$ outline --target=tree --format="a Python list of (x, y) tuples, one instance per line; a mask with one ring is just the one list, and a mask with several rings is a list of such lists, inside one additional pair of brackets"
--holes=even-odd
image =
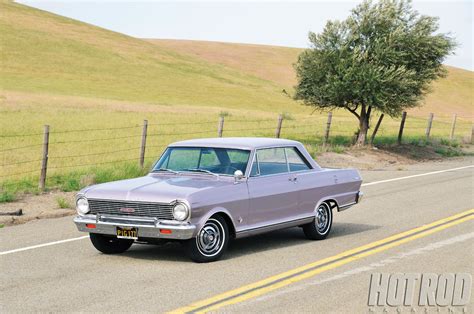
[(345, 21), (329, 21), (321, 34), (309, 33), (311, 48), (301, 53), (295, 66), (298, 81), (294, 98), (301, 101), (306, 105), (313, 106), (322, 110), (331, 110), (342, 108), (352, 113), (359, 121), (357, 145), (365, 145), (371, 115), (375, 110), (393, 117), (399, 116), (404, 109), (418, 106), (422, 98), (429, 90), (430, 84), (433, 80), (446, 75), (446, 69), (441, 65), (446, 56), (453, 52), (456, 45), (454, 39), (447, 34), (438, 33), (438, 18), (418, 14), (412, 7), (409, 1), (383, 0), (375, 4), (370, 1), (365, 1), (352, 10), (350, 15)]

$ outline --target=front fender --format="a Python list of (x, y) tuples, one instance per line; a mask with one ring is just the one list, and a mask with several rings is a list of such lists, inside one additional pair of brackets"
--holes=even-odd
[(210, 210), (205, 214), (196, 222), (195, 223), (196, 228), (193, 236), (196, 236), (199, 232), (207, 220), (214, 215), (220, 213), (224, 214), (228, 216), (232, 224), (233, 225), (228, 228), (235, 230), (235, 221), (233, 216), (232, 215), (226, 208), (218, 206), (219, 207), (215, 207)]

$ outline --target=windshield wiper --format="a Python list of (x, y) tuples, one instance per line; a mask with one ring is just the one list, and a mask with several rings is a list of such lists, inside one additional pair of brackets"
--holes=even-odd
[(179, 172), (174, 170), (163, 168), (158, 168), (160, 169), (156, 169), (152, 170), (153, 173), (158, 172), (162, 172), (160, 171), (166, 172), (170, 172), (174, 174), (179, 174)]
[(218, 178), (219, 176), (219, 174), (214, 173), (208, 170), (196, 168), (187, 168), (189, 169), (185, 169), (185, 171), (196, 172), (201, 172), (217, 176)]

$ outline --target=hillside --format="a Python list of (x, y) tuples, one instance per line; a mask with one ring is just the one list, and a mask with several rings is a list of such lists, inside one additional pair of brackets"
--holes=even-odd
[[(209, 62), (221, 64), (235, 69), (284, 86), (288, 89), (295, 85), (296, 79), (293, 65), (302, 49), (273, 46), (255, 45), (229, 43), (181, 40), (149, 39), (148, 41), (160, 47), (170, 49), (177, 52), (205, 60)], [(434, 83), (432, 92), (426, 98), (422, 107), (411, 111), (412, 114), (425, 117), (430, 111), (440, 115), (450, 115), (454, 112), (461, 116), (468, 118), (474, 118), (473, 92), (474, 88), (474, 72), (448, 66), (448, 76)]]
[(155, 44), (160, 47), (166, 48), (182, 54), (185, 54), (211, 62), (221, 64), (243, 72), (251, 74), (263, 79), (273, 81), (281, 85), (288, 87), (294, 85), (296, 81), (295, 74), (292, 64), (296, 62), (298, 55), (303, 49), (277, 46), (258, 45), (202, 41), (182, 40), (148, 39), (148, 41)]
[(91, 97), (173, 105), (214, 106), (233, 108), (243, 107), (267, 110), (282, 110), (291, 105), (289, 99), (281, 93), (281, 87), (274, 83), (234, 69), (178, 53), (170, 49), (159, 47), (143, 40), (120, 34), (19, 4), (3, 2), (0, 5), (0, 27), (2, 51), (2, 57), (0, 70), (1, 84), (3, 90)]
[[(308, 113), (309, 109), (297, 105), (283, 93), (282, 88), (290, 92), (295, 80), (293, 65), (301, 49), (282, 47), (226, 43), (176, 40), (141, 40), (26, 6), (8, 2), (0, 2), (0, 26), (2, 53), (0, 68), (0, 82), (4, 98), (12, 98), (10, 92), (28, 93), (22, 98), (29, 99), (31, 94), (82, 97), (89, 99), (103, 99), (162, 105), (208, 107), (279, 112)], [(448, 116), (455, 112), (464, 117), (473, 119), (473, 72), (449, 67), (449, 76), (434, 83), (433, 93), (428, 96), (423, 107), (412, 111), (415, 115), (425, 116), (429, 111)]]

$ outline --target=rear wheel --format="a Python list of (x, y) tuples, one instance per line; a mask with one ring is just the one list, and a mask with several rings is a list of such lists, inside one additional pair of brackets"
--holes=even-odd
[(196, 237), (186, 241), (186, 247), (189, 255), (192, 260), (199, 263), (210, 262), (220, 259), (224, 253), (228, 245), (229, 239), (229, 232), (228, 227), (224, 219), (218, 215), (210, 218), (204, 225), (198, 233)]
[(317, 208), (315, 213), (315, 217), (313, 221), (303, 226), (303, 230), (305, 234), (308, 239), (317, 240), (321, 240), (326, 238), (330, 231), (332, 224), (332, 210), (330, 206), (326, 203), (321, 203)]
[(115, 237), (112, 237), (100, 234), (90, 233), (90, 239), (94, 247), (99, 251), (105, 254), (115, 254), (122, 253), (126, 251), (130, 248), (134, 241), (126, 239), (119, 239)]

